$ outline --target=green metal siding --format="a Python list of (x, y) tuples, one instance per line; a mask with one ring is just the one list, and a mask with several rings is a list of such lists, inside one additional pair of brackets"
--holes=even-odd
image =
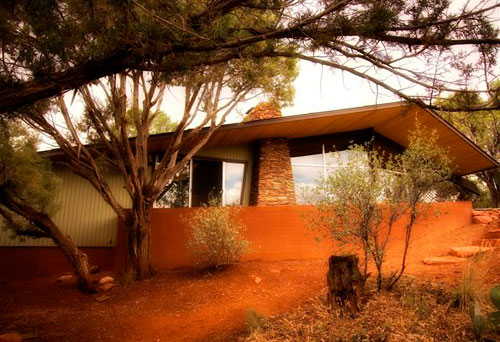
[[(101, 197), (97, 191), (84, 179), (63, 168), (57, 168), (56, 173), (61, 180), (59, 195), (60, 209), (54, 216), (54, 222), (80, 246), (85, 247), (106, 247), (115, 246), (116, 242), (117, 216)], [(197, 155), (231, 161), (239, 161), (247, 163), (244, 186), (243, 204), (248, 205), (251, 178), (252, 156), (252, 149), (250, 145), (242, 146), (225, 146), (202, 149)], [(21, 240), (17, 238), (11, 239), (9, 231), (0, 230), (0, 246), (55, 246), (50, 239), (28, 239)], [(125, 207), (130, 207), (130, 199), (123, 186), (123, 182), (119, 174), (109, 174), (105, 177), (111, 189), (119, 203)]]
[[(116, 240), (117, 218), (115, 213), (106, 203), (95, 189), (85, 180), (62, 168), (55, 171), (61, 181), (59, 196), (60, 208), (53, 218), (62, 231), (69, 235), (79, 246), (92, 247), (106, 247), (115, 246)], [(54, 246), (53, 242), (49, 239), (45, 238), (41, 239), (30, 239), (20, 240), (19, 238), (11, 239), (9, 231), (0, 231), (0, 246)], [(126, 192), (122, 185), (123, 184), (119, 175), (107, 175), (106, 178), (115, 196), (120, 204), (127, 206), (130, 201)]]

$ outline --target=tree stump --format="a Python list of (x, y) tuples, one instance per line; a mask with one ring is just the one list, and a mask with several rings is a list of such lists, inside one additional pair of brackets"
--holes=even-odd
[(359, 303), (360, 301), (362, 281), (358, 266), (358, 257), (354, 255), (339, 256), (333, 255), (329, 259), (329, 269), (327, 275), (328, 292), (327, 297), (328, 303), (332, 309), (338, 309), (340, 316), (347, 314), (355, 315), (360, 309)]

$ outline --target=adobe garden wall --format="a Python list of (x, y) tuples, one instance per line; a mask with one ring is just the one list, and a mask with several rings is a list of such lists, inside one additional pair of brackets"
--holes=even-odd
[[(251, 247), (243, 260), (273, 260), (325, 258), (334, 253), (340, 252), (339, 247), (324, 239), (318, 243), (315, 238), (318, 234), (304, 225), (303, 215), (310, 211), (310, 207), (293, 205), (295, 206), (273, 206), (241, 207), (241, 218), (246, 227), (245, 237), (250, 241)], [(413, 237), (414, 243), (411, 248), (420, 255), (427, 253), (435, 253), (440, 250), (447, 247), (450, 241), (467, 240), (467, 226), (471, 224), (472, 206), (470, 202), (433, 203), (433, 210), (441, 212), (439, 216), (431, 215), (425, 220), (415, 225)], [(181, 208), (177, 209), (155, 209), (151, 218), (152, 236), (153, 245), (152, 250), (152, 258), (155, 266), (161, 269), (167, 269), (190, 266), (194, 264), (185, 248), (187, 236), (187, 228), (180, 218), (197, 209), (191, 208)], [(402, 253), (404, 237), (404, 231), (401, 224), (394, 231), (389, 251), (389, 255), (396, 256)]]
[[(241, 207), (241, 218), (246, 227), (245, 237), (252, 243), (249, 253), (245, 255), (244, 260), (272, 260), (325, 258), (331, 254), (339, 252), (339, 247), (325, 240), (319, 242), (315, 241), (316, 234), (304, 225), (303, 214), (312, 208), (304, 206), (263, 206), (261, 207)], [(433, 208), (443, 213), (438, 216), (429, 216), (426, 221), (418, 224), (414, 231), (414, 243), (411, 248), (418, 258), (425, 254), (434, 255), (454, 243), (473, 238), (470, 234), (470, 227), (472, 215), (471, 202), (436, 203)], [(192, 208), (180, 208), (178, 209), (154, 209), (151, 220), (152, 234), (152, 256), (155, 266), (162, 270), (194, 265), (185, 248), (187, 229), (180, 218), (196, 209)], [(60, 275), (71, 270), (61, 252), (56, 247), (0, 247), (0, 281), (23, 279), (52, 275)], [(82, 248), (89, 256), (91, 263), (99, 265), (102, 270), (123, 270), (125, 265), (125, 236), (123, 232), (123, 226), (119, 223), (117, 246), (113, 248)], [(403, 231), (400, 226), (394, 233), (389, 253), (396, 256), (402, 252)]]

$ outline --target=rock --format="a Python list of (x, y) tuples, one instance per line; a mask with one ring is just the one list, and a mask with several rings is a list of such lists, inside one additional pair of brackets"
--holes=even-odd
[(494, 248), (493, 247), (471, 246), (467, 246), (463, 247), (455, 247), (451, 248), (450, 253), (453, 257), (454, 256), (461, 258), (466, 258), (471, 257), (477, 254), (482, 253), (488, 252), (494, 250)]
[(95, 274), (100, 272), (100, 269), (98, 265), (95, 265), (91, 266), (89, 270), (91, 274)]
[(60, 282), (65, 282), (73, 279), (73, 275), (65, 275), (61, 276), (55, 281), (59, 283)]
[(273, 269), (272, 268), (271, 273), (274, 273), (279, 274), (280, 272), (280, 270), (278, 269)]
[(446, 256), (442, 257), (431, 257), (425, 258), (423, 259), (423, 263), (427, 265), (440, 265), (451, 264), (462, 263), (466, 261), (466, 259), (462, 258), (455, 257), (449, 256)]
[(96, 296), (95, 300), (100, 303), (102, 303), (110, 299), (112, 297), (108, 295), (102, 295), (97, 297)]
[(114, 278), (109, 276), (106, 276), (104, 277), (99, 280), (99, 284), (102, 285), (110, 283), (113, 283), (114, 282)]
[(480, 239), (478, 240), (473, 240), (472, 244), (477, 246), (488, 247), (500, 247), (500, 239)]
[(484, 238), (489, 239), (500, 239), (500, 229), (495, 229), (487, 231), (484, 237)]
[(258, 284), (263, 280), (259, 277), (255, 277), (255, 279), (254, 280), (256, 284)]
[(0, 335), (0, 342), (22, 342), (23, 340), (21, 335), (17, 333), (6, 333), (8, 334), (4, 334)]
[(100, 288), (102, 291), (107, 291), (113, 288), (114, 287), (118, 286), (118, 284), (112, 283), (108, 283), (101, 285)]
[(21, 336), (23, 340), (24, 341), (28, 341), (33, 339), (37, 339), (40, 337), (34, 334), (27, 333), (23, 333), (22, 335), (21, 333)]
[(473, 223), (489, 224), (490, 223), (493, 221), (493, 218), (489, 216), (484, 215), (482, 216), (473, 216)]
[(484, 211), (476, 210), (472, 210), (472, 215), (475, 216), (480, 216), (484, 215), (485, 212)]

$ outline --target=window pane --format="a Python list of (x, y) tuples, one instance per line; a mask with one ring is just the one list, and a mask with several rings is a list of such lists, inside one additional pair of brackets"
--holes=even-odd
[(316, 187), (317, 181), (321, 180), (323, 176), (323, 166), (302, 166), (292, 165), (292, 169), (294, 178), (296, 195), (296, 202), (299, 204), (306, 204), (307, 202), (308, 192), (307, 188), (311, 189)]
[(225, 177), (224, 182), (224, 205), (240, 205), (242, 197), (242, 187), (243, 183), (244, 169), (245, 165), (241, 163), (231, 163), (227, 162), (223, 164), (225, 168), (224, 173)]
[(306, 164), (311, 165), (322, 165), (323, 163), (323, 155), (321, 154), (314, 154), (316, 155), (311, 155), (296, 157), (291, 158), (291, 161), (292, 165)]
[(365, 152), (357, 151), (344, 150), (342, 151), (338, 151), (334, 152), (326, 153), (325, 157), (326, 161), (326, 166), (334, 168), (335, 167), (348, 167), (348, 162), (350, 158), (355, 158), (356, 163), (354, 164), (364, 165), (364, 164), (368, 165), (367, 156)]
[(203, 204), (208, 204), (211, 199), (216, 199), (220, 204), (222, 192), (222, 161), (193, 160), (192, 200), (192, 207), (197, 207), (205, 205)]
[(156, 207), (163, 208), (185, 207), (189, 207), (189, 163), (187, 163), (182, 170), (178, 172), (175, 176), (173, 180), (164, 190), (163, 194), (156, 202)]

